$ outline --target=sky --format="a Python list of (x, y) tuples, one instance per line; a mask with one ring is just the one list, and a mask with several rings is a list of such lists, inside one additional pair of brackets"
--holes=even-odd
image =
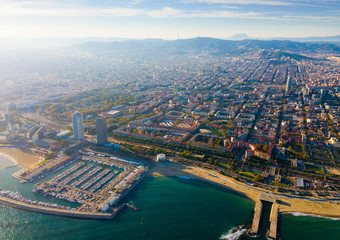
[(227, 38), (237, 34), (244, 33), (253, 38), (292, 37), (327, 36), (340, 35), (340, 0), (201, 0), (54, 0), (0, 0), (0, 38), (81, 38), (86, 37), (119, 38), (130, 38), (134, 39), (149, 38), (175, 39), (180, 38), (190, 38), (199, 36), (221, 38)]

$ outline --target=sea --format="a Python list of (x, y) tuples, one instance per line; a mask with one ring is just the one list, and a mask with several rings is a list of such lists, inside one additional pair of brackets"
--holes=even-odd
[[(265, 232), (269, 225), (269, 221), (264, 221), (260, 224), (263, 229), (258, 237), (252, 238), (245, 235), (246, 229), (250, 226), (253, 215), (254, 202), (236, 193), (197, 179), (178, 176), (172, 177), (159, 177), (147, 176), (123, 201), (140, 208), (139, 212), (125, 207), (113, 220), (97, 220), (77, 219), (38, 214), (0, 205), (0, 240), (66, 240), (71, 239), (78, 240), (83, 239), (143, 240), (198, 240), (265, 239)], [(282, 214), (280, 218), (279, 230), (281, 239), (293, 240), (304, 239), (327, 240), (340, 239), (340, 220), (311, 216), (306, 216), (302, 214)], [(10, 175), (20, 169), (14, 166), (8, 157), (0, 155), (0, 188), (19, 192), (27, 198), (73, 206), (72, 204), (53, 198), (43, 198), (32, 192), (33, 184), (22, 184)], [(270, 206), (265, 204), (264, 219), (269, 218)]]

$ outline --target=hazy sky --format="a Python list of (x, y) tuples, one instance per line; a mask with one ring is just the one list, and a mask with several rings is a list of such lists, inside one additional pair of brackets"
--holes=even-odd
[(0, 0), (0, 38), (15, 37), (113, 37), (140, 38), (158, 38), (171, 39), (204, 36), (226, 38), (239, 33), (245, 33), (252, 37), (266, 38), (271, 37), (295, 37), (340, 35), (340, 0), (302, 0), (298, 1), (290, 0), (130, 0), (4, 0)]

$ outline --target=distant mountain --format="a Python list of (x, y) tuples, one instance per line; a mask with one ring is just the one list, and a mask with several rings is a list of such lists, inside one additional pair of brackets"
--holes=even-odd
[(340, 35), (335, 35), (337, 36), (333, 36), (315, 37), (297, 38), (273, 38), (270, 40), (285, 40), (301, 42), (328, 42), (338, 44), (340, 44)]
[(129, 40), (120, 42), (101, 43), (95, 42), (90, 42), (75, 46), (77, 49), (82, 50), (89, 51), (94, 54), (107, 55), (111, 54), (124, 56), (125, 55), (140, 55), (153, 56), (186, 54), (199, 55), (203, 54), (214, 55), (226, 55), (241, 54), (253, 51), (261, 51), (265, 50), (287, 52), (298, 54), (317, 54), (324, 53), (340, 55), (340, 46), (330, 43), (298, 42), (275, 40), (268, 41), (258, 40), (253, 40), (249, 39), (240, 41), (224, 40), (212, 38), (198, 37), (199, 38), (185, 39), (181, 39), (172, 41), (168, 41), (159, 39), (133, 40)]
[(250, 39), (250, 38), (247, 34), (243, 33), (239, 34), (237, 34), (227, 39), (234, 40), (239, 40)]
[[(0, 49), (31, 49), (54, 48), (64, 47), (83, 44), (91, 42), (103, 43), (124, 42), (131, 42), (125, 46), (134, 44), (145, 41), (148, 42), (153, 41), (176, 42), (174, 41), (168, 41), (159, 39), (155, 39), (133, 40), (126, 38), (109, 38), (91, 37), (86, 38), (0, 38)], [(229, 38), (225, 38), (225, 41), (241, 41), (245, 40), (270, 42), (273, 41), (283, 41), (298, 42), (321, 43), (331, 43), (336, 45), (340, 45), (340, 35), (335, 36), (323, 37), (292, 38), (282, 38), (260, 39), (256, 39), (249, 37), (246, 33), (241, 33), (233, 36)], [(197, 38), (193, 38), (196, 42), (208, 41), (211, 45), (211, 41), (207, 39), (212, 39), (214, 38), (206, 38), (201, 37)], [(178, 41), (191, 41), (191, 39), (177, 40)], [(216, 41), (221, 40), (221, 39), (213, 39)], [(236, 42), (235, 45), (239, 45)]]
[(103, 42), (114, 42), (125, 41), (129, 39), (123, 38), (88, 38), (0, 38), (0, 49), (32, 49), (53, 48), (62, 47), (85, 43), (90, 41)]
[(276, 50), (285, 51), (304, 54), (309, 53), (329, 53), (340, 54), (340, 46), (334, 44), (328, 43), (324, 43), (302, 42), (295, 42), (284, 40), (286, 41), (276, 40), (267, 41), (255, 40), (244, 40), (239, 42), (238, 46), (249, 49), (258, 49), (271, 50), (269, 49)]

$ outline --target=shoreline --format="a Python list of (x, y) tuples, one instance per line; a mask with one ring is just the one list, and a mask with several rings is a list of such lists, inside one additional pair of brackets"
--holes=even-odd
[(0, 147), (0, 155), (2, 155), (6, 157), (12, 161), (17, 166), (24, 169), (29, 169), (33, 167), (39, 162), (40, 158), (40, 156), (29, 152), (25, 152), (18, 148), (12, 148), (4, 147)]
[(329, 220), (339, 221), (340, 219), (340, 218), (339, 218), (328, 216), (314, 214), (299, 212), (281, 212), (281, 214), (287, 215), (291, 215), (297, 217), (302, 216), (318, 218), (331, 219)]
[(1, 148), (0, 151), (0, 156), (3, 156), (10, 160), (13, 164), (14, 162), (14, 165), (8, 167), (17, 166), (18, 166), (18, 162), (12, 157), (9, 155), (2, 152), (1, 153)]
[(268, 199), (275, 201), (279, 201), (279, 211), (281, 214), (297, 212), (299, 213), (329, 217), (340, 219), (340, 204), (330, 203), (326, 200), (305, 197), (301, 198), (294, 196), (284, 194), (280, 194), (256, 187), (250, 186), (240, 182), (238, 182), (231, 178), (220, 174), (214, 171), (178, 163), (169, 162), (165, 164), (157, 163), (151, 170), (149, 174), (155, 177), (162, 176), (181, 176), (190, 177), (217, 185), (251, 199), (254, 201), (261, 199), (265, 200)]
[[(248, 191), (244, 191), (236, 186), (232, 186), (234, 181), (227, 177), (223, 176), (226, 179), (221, 179), (217, 174), (221, 175), (216, 172), (211, 171), (210, 174), (208, 170), (201, 168), (180, 163), (171, 163), (167, 166), (158, 163), (150, 170), (149, 174), (155, 177), (159, 177), (163, 176), (165, 177), (169, 176), (190, 177), (190, 178), (206, 182), (214, 185), (234, 192), (255, 201), (259, 198), (259, 194), (252, 192)], [(215, 181), (220, 178), (219, 182)], [(216, 175), (217, 177), (212, 176)], [(206, 174), (205, 176), (202, 174)]]

